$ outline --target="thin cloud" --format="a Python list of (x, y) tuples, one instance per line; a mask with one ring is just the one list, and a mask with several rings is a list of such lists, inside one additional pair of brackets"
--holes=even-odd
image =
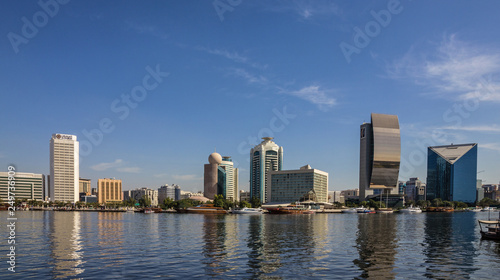
[(198, 180), (202, 179), (201, 177), (197, 177), (197, 175), (193, 174), (189, 174), (187, 175), (172, 175), (173, 179), (181, 181), (192, 180)]
[(284, 1), (272, 2), (266, 3), (266, 10), (273, 12), (282, 13), (290, 13), (294, 15), (299, 17), (300, 20), (310, 20), (319, 17), (328, 18), (332, 16), (342, 16), (342, 11), (337, 4), (327, 0), (296, 0), (294, 1)]
[(500, 133), (500, 127), (496, 125), (481, 125), (477, 126), (452, 126), (442, 127), (439, 129), (450, 130), (468, 131), (479, 132), (499, 133)]
[(111, 168), (115, 168), (121, 165), (122, 165), (123, 161), (124, 160), (118, 159), (113, 162), (109, 163), (100, 163), (96, 165), (89, 167), (92, 169), (96, 171), (103, 171), (107, 170)]
[(479, 147), (482, 148), (483, 148), (496, 151), (499, 152), (500, 152), (500, 144), (498, 143), (488, 143), (484, 144), (480, 144)]
[(336, 99), (328, 96), (327, 91), (322, 89), (316, 85), (312, 85), (310, 86), (304, 87), (298, 90), (294, 91), (282, 91), (282, 93), (294, 96), (307, 101), (315, 105), (317, 105), (320, 109), (324, 110), (337, 104)]
[(160, 173), (162, 174), (154, 174), (153, 176), (156, 178), (163, 178), (168, 176), (168, 174), (164, 173)]
[(119, 172), (128, 173), (140, 173), (142, 169), (138, 167), (122, 167), (115, 169)]
[(452, 35), (444, 38), (435, 51), (437, 55), (416, 54), (414, 47), (400, 59), (395, 61), (387, 67), (387, 76), (394, 79), (411, 79), (416, 83), (426, 86), (433, 90), (435, 94), (442, 96), (451, 96), (456, 99), (462, 100), (475, 99), (479, 101), (487, 101), (500, 102), (500, 59), (499, 50), (471, 44), (458, 40), (456, 35)]
[(240, 63), (248, 65), (254, 68), (265, 69), (267, 68), (267, 65), (262, 65), (258, 63), (254, 62), (251, 61), (248, 57), (244, 56), (239, 53), (235, 51), (231, 51), (223, 49), (213, 49), (205, 47), (198, 46), (193, 49), (200, 51), (203, 51), (213, 55), (215, 55), (223, 57), (236, 63)]
[(136, 33), (148, 35), (162, 39), (167, 39), (169, 38), (168, 34), (164, 32), (158, 27), (154, 25), (150, 25), (138, 23), (130, 21), (125, 21), (125, 25), (127, 29), (135, 31)]
[(265, 77), (261, 75), (254, 75), (250, 73), (244, 69), (240, 68), (235, 68), (230, 70), (230, 74), (240, 77), (247, 81), (247, 83), (251, 84), (255, 84), (264, 85), (268, 84), (268, 79)]

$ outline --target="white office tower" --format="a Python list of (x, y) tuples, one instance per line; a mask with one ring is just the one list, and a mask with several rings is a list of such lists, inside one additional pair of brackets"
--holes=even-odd
[(259, 199), (263, 203), (268, 202), (269, 189), (267, 183), (266, 177), (268, 172), (271, 171), (282, 170), (283, 158), (283, 148), (272, 141), (273, 137), (262, 137), (263, 141), (252, 149), (250, 153), (250, 194), (252, 198), (255, 197)]
[(49, 195), (51, 201), (65, 201), (75, 202), (79, 201), (79, 143), (75, 135), (59, 134), (53, 134), (50, 143), (50, 176)]

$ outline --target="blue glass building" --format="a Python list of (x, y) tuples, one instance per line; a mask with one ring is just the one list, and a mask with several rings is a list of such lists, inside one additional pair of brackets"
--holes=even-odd
[(431, 200), (438, 198), (448, 201), (460, 201), (470, 203), (474, 203), (476, 200), (477, 161), (477, 143), (472, 144), (450, 145), (444, 146), (428, 147), (427, 184), (427, 200)]

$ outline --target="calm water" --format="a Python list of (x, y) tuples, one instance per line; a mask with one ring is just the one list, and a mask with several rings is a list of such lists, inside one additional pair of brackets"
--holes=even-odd
[(7, 271), (7, 235), (6, 225), (7, 212), (1, 211), (0, 216), (1, 252), (0, 279), (49, 279), (53, 278), (72, 279), (107, 279), (111, 278), (146, 279), (163, 277), (192, 279), (197, 278), (236, 279), (358, 279), (362, 278), (393, 279), (497, 279), (500, 272), (500, 242), (480, 240), (477, 218), (487, 218), (487, 213), (374, 214), (267, 215), (257, 216), (227, 215), (218, 216), (191, 214), (96, 213), (37, 211), (17, 212), (17, 255), (16, 274)]

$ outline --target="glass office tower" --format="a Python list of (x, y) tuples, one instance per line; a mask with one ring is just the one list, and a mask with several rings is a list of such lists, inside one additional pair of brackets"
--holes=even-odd
[(374, 194), (374, 190), (381, 190), (390, 193), (391, 190), (397, 191), (400, 162), (400, 149), (401, 151), (399, 121), (396, 115), (377, 114), (371, 113), (371, 123), (365, 123), (360, 126), (360, 166), (359, 189), (359, 200), (365, 200), (367, 196)]
[(282, 170), (283, 158), (283, 148), (279, 146), (272, 141), (273, 137), (264, 137), (262, 142), (250, 150), (250, 194), (252, 198), (255, 197), (259, 198), (262, 203), (268, 202), (268, 193), (269, 193), (267, 181), (267, 172), (275, 170)]
[(477, 143), (465, 144), (428, 147), (427, 185), (427, 200), (431, 200), (438, 198), (448, 201), (460, 201), (469, 203), (473, 203), (476, 199), (477, 167)]

